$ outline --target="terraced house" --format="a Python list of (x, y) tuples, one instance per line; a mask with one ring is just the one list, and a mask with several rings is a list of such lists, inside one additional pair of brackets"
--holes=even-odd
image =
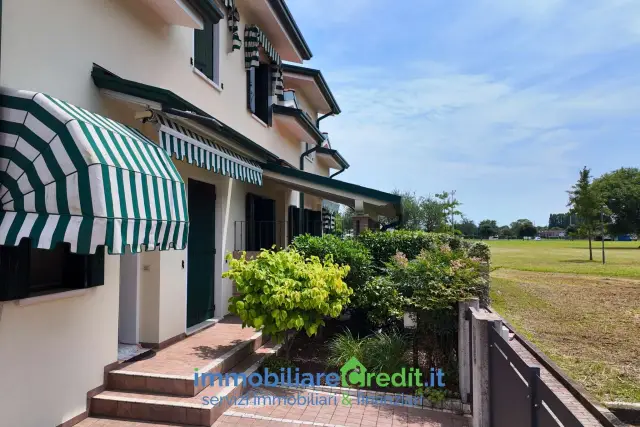
[(0, 61), (0, 407), (3, 426), (42, 426), (73, 425), (88, 414), (88, 398), (104, 387), (104, 373), (141, 348), (161, 348), (178, 341), (213, 318), (225, 316), (233, 285), (222, 277), (227, 252), (285, 245), (297, 234), (327, 232), (336, 203), (356, 208), (358, 230), (374, 226), (378, 214), (398, 218), (400, 199), (394, 195), (339, 181), (332, 177), (350, 166), (336, 148), (349, 141), (332, 141), (319, 128), (322, 119), (341, 112), (321, 72), (301, 65), (312, 57), (311, 50), (283, 0), (1, 0)]

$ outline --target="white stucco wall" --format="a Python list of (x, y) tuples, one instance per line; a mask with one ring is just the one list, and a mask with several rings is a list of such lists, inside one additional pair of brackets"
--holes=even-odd
[(20, 306), (15, 302), (4, 303), (1, 309), (0, 329), (0, 426), (55, 426), (85, 411), (87, 392), (103, 384), (104, 367), (117, 360), (119, 278), (120, 257), (106, 255), (105, 260), (105, 285), (89, 289), (82, 296), (45, 302), (28, 306)]
[[(0, 85), (16, 88), (43, 92), (96, 112), (100, 111), (102, 102), (90, 75), (92, 64), (95, 63), (124, 78), (171, 90), (282, 158), (296, 165), (300, 154), (298, 142), (284, 141), (272, 128), (266, 128), (253, 118), (246, 107), (246, 80), (243, 49), (230, 52), (230, 34), (223, 19), (220, 26), (221, 48), (221, 82), (225, 89), (218, 91), (193, 72), (190, 63), (193, 50), (193, 29), (167, 25), (142, 3), (134, 0), (3, 0)], [(239, 33), (243, 34), (245, 23), (241, 17)]]

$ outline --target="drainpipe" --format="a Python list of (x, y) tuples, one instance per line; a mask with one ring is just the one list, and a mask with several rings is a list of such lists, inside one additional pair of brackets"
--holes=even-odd
[(343, 172), (347, 169), (343, 167), (342, 169), (335, 173), (329, 176), (330, 179), (334, 178), (334, 177)]
[(319, 130), (320, 127), (320, 121), (330, 116), (332, 116), (335, 114), (332, 112), (330, 112), (318, 118), (316, 122), (316, 125)]
[[(304, 217), (304, 193), (300, 190), (299, 203), (299, 231), (302, 231), (303, 227)], [(316, 151), (320, 146), (316, 144), (315, 146), (308, 150), (303, 153), (300, 157), (300, 170), (304, 172), (304, 158), (308, 155)]]

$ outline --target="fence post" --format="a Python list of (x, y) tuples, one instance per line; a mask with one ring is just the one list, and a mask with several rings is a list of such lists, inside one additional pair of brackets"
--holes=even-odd
[(479, 307), (479, 298), (472, 299), (458, 302), (458, 323), (459, 327), (458, 332), (458, 352), (459, 378), (459, 388), (461, 400), (465, 404), (469, 404), (471, 400), (471, 342), (470, 337), (471, 329), (470, 325), (471, 321), (469, 308), (473, 307), (477, 310)]
[(494, 328), (494, 320), (501, 320), (497, 314), (487, 312), (486, 310), (476, 310), (471, 308), (472, 357), (472, 387), (473, 427), (491, 427), (490, 381), (490, 345), (489, 328)]

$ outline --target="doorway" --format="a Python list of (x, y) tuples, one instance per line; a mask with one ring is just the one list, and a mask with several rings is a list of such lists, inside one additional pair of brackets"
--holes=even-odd
[(193, 326), (213, 317), (214, 313), (214, 291), (215, 231), (215, 205), (216, 195), (215, 186), (197, 180), (189, 179), (188, 186), (189, 232), (187, 254), (187, 327)]
[(119, 304), (118, 333), (118, 360), (121, 361), (129, 360), (145, 351), (139, 344), (140, 289), (140, 254), (133, 254), (128, 249), (126, 253), (120, 256), (120, 281)]

